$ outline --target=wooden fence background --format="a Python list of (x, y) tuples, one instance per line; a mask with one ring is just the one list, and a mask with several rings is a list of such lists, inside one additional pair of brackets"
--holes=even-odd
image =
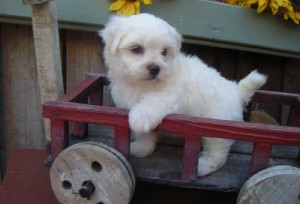
[[(42, 127), (43, 123), (41, 115), (41, 105), (39, 99), (39, 91), (38, 82), (36, 76), (36, 68), (33, 35), (31, 26), (8, 24), (0, 24), (0, 80), (1, 84), (0, 89), (0, 130), (1, 168), (3, 173), (6, 163), (11, 154), (15, 149), (22, 148), (46, 148), (46, 142), (43, 135)], [(300, 59), (296, 59), (255, 53), (189, 44), (184, 44), (182, 49), (184, 52), (197, 55), (210, 65), (217, 68), (223, 75), (230, 79), (238, 80), (248, 74), (251, 70), (256, 69), (269, 76), (268, 83), (263, 89), (297, 93), (300, 93)], [(102, 45), (97, 33), (89, 32), (66, 30), (60, 30), (61, 49), (63, 68), (63, 73), (66, 92), (77, 85), (85, 76), (86, 72), (105, 72), (102, 56)], [(279, 120), (281, 120), (282, 114), (279, 108), (260, 107), (260, 108), (267, 109)]]

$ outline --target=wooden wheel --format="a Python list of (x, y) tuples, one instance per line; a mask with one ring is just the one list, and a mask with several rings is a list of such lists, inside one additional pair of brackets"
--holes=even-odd
[(300, 203), (300, 169), (292, 166), (283, 165), (281, 166), (275, 166), (261, 171), (249, 178), (243, 186), (240, 192), (237, 200), (237, 204), (265, 204), (286, 203), (293, 204)]
[(274, 117), (267, 113), (263, 111), (251, 111), (251, 112), (250, 116), (249, 121), (255, 123), (270, 124), (275, 125), (279, 125), (279, 124)]
[(81, 204), (85, 203), (102, 204), (116, 204), (129, 203), (133, 194), (135, 187), (135, 179), (131, 167), (123, 155), (111, 147), (100, 143), (87, 142), (74, 145), (64, 150), (55, 160), (50, 171), (50, 176), (52, 189), (59, 202), (63, 204)]

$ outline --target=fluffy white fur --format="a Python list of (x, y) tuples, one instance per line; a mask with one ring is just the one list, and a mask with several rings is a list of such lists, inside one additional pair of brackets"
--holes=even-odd
[[(266, 81), (266, 76), (254, 71), (238, 83), (227, 80), (220, 75), (215, 69), (209, 67), (198, 58), (194, 56), (186, 56), (180, 52), (181, 44), (181, 36), (174, 28), (161, 19), (149, 14), (141, 14), (128, 17), (114, 16), (100, 33), (105, 44), (104, 53), (105, 62), (108, 68), (108, 76), (111, 81), (111, 90), (114, 101), (118, 107), (130, 109), (129, 114), (129, 124), (136, 138), (131, 144), (131, 154), (137, 157), (145, 157), (154, 151), (156, 143), (156, 135), (152, 130), (156, 128), (167, 115), (176, 113), (218, 119), (242, 121), (243, 105), (248, 102), (254, 91), (262, 86)], [(203, 147), (198, 164), (198, 175), (203, 176), (215, 171), (225, 164), (230, 147), (235, 142), (231, 140), (203, 138)]]

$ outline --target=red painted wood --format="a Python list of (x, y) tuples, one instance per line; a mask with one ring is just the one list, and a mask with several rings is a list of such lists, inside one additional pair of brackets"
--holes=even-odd
[(272, 146), (271, 144), (263, 143), (255, 143), (253, 147), (251, 162), (250, 166), (249, 171), (250, 176), (258, 172), (259, 171), (264, 169), (268, 167)]
[[(287, 125), (298, 127), (300, 127), (300, 95), (292, 106), (291, 106), (288, 119)], [(299, 147), (298, 160), (300, 164), (300, 149)]]
[(129, 128), (128, 121), (128, 110), (111, 107), (95, 106), (94, 105), (80, 104), (72, 102), (65, 102), (57, 101), (55, 102), (48, 102), (43, 105), (43, 113), (44, 117), (53, 118), (61, 120), (66, 120), (78, 122), (82, 122), (98, 124), (117, 127)]
[(184, 153), (183, 158), (182, 166), (181, 179), (184, 181), (193, 181), (197, 179), (197, 170), (198, 158), (198, 154), (200, 150), (201, 138), (191, 135), (185, 135)]
[(0, 188), (0, 203), (3, 204), (59, 204), (51, 188), (49, 172), (50, 168), (45, 166), (43, 161), (47, 155), (47, 151), (45, 150), (21, 149), (23, 150), (16, 150), (12, 155), (9, 161), (3, 182)]
[(287, 124), (291, 126), (300, 127), (300, 95), (295, 102), (291, 107), (291, 109), (289, 115)]
[(87, 134), (88, 136), (88, 127), (86, 123), (79, 123), (75, 122), (73, 125), (73, 132), (71, 136), (75, 137), (76, 138), (82, 138), (86, 137)]
[[(207, 137), (232, 139), (236, 140), (265, 143), (270, 143), (280, 145), (300, 146), (300, 128), (296, 127), (289, 127), (261, 124), (247, 123), (243, 122), (219, 120), (213, 119), (201, 118), (183, 115), (175, 115), (175, 114), (166, 117), (156, 130), (187, 135), (193, 135), (197, 136), (202, 135), (207, 135)], [(128, 123), (128, 110), (110, 107), (96, 106), (67, 102), (55, 101), (57, 102), (48, 102), (43, 105), (43, 113), (44, 117), (62, 120), (91, 123), (119, 127), (129, 128)]]
[(107, 85), (108, 83), (107, 79), (106, 79), (105, 75), (101, 74), (95, 74), (91, 73), (90, 75), (89, 73), (85, 80), (80, 83), (80, 84), (65, 95), (59, 98), (58, 100), (61, 101), (67, 101), (72, 102), (77, 101), (81, 98), (88, 98), (90, 95), (92, 91), (97, 90), (97, 89), (100, 85), (101, 84)]
[[(299, 106), (293, 106), (291, 115), (289, 121), (298, 127), (289, 127), (270, 125), (218, 120), (181, 115), (171, 115), (165, 118), (156, 130), (185, 135), (185, 145), (182, 169), (182, 179), (189, 181), (194, 180), (197, 175), (197, 155), (200, 148), (200, 139), (203, 134), (207, 137), (231, 139), (245, 141), (255, 142), (251, 164), (250, 172), (253, 173), (267, 166), (272, 145), (279, 145), (300, 146), (300, 127)], [(115, 148), (122, 152), (128, 159), (129, 155), (129, 139), (128, 110), (110, 107), (83, 104), (77, 103), (82, 100), (86, 100), (90, 96), (90, 103), (102, 105), (103, 86), (110, 84), (104, 75), (96, 74), (90, 74), (80, 85), (64, 96), (54, 102), (48, 102), (43, 105), (43, 113), (44, 117), (51, 118), (54, 122), (52, 128), (52, 156), (55, 158), (64, 148), (68, 141), (67, 127), (65, 121), (70, 121), (80, 123), (91, 123), (111, 126), (115, 127)], [(253, 98), (253, 102), (291, 105), (295, 104), (300, 95), (268, 91), (258, 91)]]
[[(88, 95), (89, 97), (89, 103), (93, 105), (102, 105), (103, 93), (103, 86), (104, 80), (103, 75), (99, 74), (87, 74), (85, 79), (80, 85), (75, 88), (68, 94), (63, 97), (62, 97), (58, 100), (67, 101), (75, 101), (79, 103), (82, 103), (87, 104), (88, 102)], [(76, 123), (76, 121), (73, 125), (73, 132), (72, 136), (79, 138), (81, 138), (85, 137), (88, 133), (88, 128), (87, 124), (83, 123)]]
[(124, 155), (127, 160), (129, 160), (130, 154), (130, 131), (128, 128), (116, 127), (114, 130), (114, 147)]
[(95, 80), (100, 80), (98, 87), (97, 87), (92, 90), (91, 89), (89, 100), (89, 104), (93, 105), (97, 105), (102, 106), (103, 104), (103, 93), (104, 85), (106, 85), (109, 83), (106, 81), (106, 77), (103, 77), (103, 75), (99, 75), (101, 76), (98, 78), (98, 74), (87, 74), (86, 76), (86, 80), (89, 80), (91, 78)]
[(100, 85), (99, 89), (96, 89), (92, 91), (90, 95), (89, 104), (94, 105), (102, 106), (103, 104), (103, 93), (104, 95), (103, 91), (104, 93), (103, 88), (104, 88), (103, 85)]
[(60, 152), (64, 150), (69, 144), (69, 140), (68, 135), (69, 137), (68, 130), (68, 123), (62, 120), (51, 119), (51, 155), (53, 160), (58, 156)]
[(292, 105), (299, 95), (299, 94), (288, 93), (272, 91), (258, 90), (252, 98), (253, 101), (256, 102), (272, 104), (283, 105)]
[[(86, 123), (82, 123), (74, 122), (72, 127), (73, 131), (72, 136), (78, 138), (84, 138), (87, 134), (88, 136), (88, 124)], [(79, 97), (79, 99), (77, 101), (78, 103), (87, 104), (87, 98)]]

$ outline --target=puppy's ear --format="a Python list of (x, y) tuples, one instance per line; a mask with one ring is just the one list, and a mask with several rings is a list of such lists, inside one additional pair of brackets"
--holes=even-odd
[(176, 40), (177, 46), (177, 50), (176, 48), (177, 53), (177, 55), (180, 51), (182, 43), (182, 37), (175, 29), (175, 33), (173, 33), (174, 36)]
[(177, 55), (180, 51), (182, 43), (182, 37), (177, 31), (174, 27), (170, 26), (170, 34), (173, 38), (175, 41), (174, 43), (177, 45), (174, 48), (176, 53), (174, 54)]
[(115, 16), (110, 19), (110, 20), (106, 25), (104, 29), (99, 31), (99, 34), (102, 38), (103, 42), (104, 42), (106, 47), (111, 54), (114, 54), (117, 50), (119, 44), (121, 40), (124, 35), (123, 23), (122, 23), (126, 17), (122, 16)]

